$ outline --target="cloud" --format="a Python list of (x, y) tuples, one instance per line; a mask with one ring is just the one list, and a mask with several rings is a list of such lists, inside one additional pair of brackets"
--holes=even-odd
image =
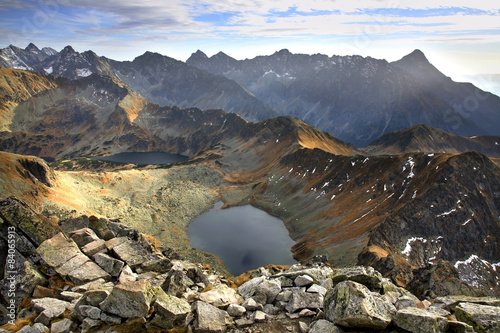
[[(302, 0), (298, 1), (280, 0), (173, 0), (166, 1), (148, 0), (141, 1), (120, 0), (3, 0), (0, 4), (0, 30), (0, 44), (22, 45), (32, 41), (41, 41), (53, 47), (70, 44), (80, 49), (102, 49), (111, 52), (125, 54), (127, 48), (137, 50), (175, 51), (179, 48), (222, 47), (246, 40), (248, 50), (265, 45), (251, 42), (267, 39), (268, 48), (276, 47), (277, 40), (283, 46), (309, 43), (308, 47), (318, 51), (325, 47), (325, 41), (331, 44), (369, 45), (407, 43), (498, 43), (500, 32), (500, 11), (492, 0), (438, 0), (434, 1), (424, 0)], [(350, 53), (360, 51), (359, 47)]]
[[(496, 22), (500, 13), (489, 1), (479, 0), (472, 4), (467, 0), (447, 1), (430, 1), (396, 0), (390, 1), (364, 0), (345, 1), (333, 0), (312, 0), (291, 2), (287, 0), (261, 1), (225, 0), (171, 0), (164, 2), (153, 0), (135, 1), (125, 0), (45, 0), (39, 3), (14, 0), (5, 0), (0, 6), (0, 10), (20, 10), (22, 3), (26, 5), (24, 18), (32, 21), (46, 13), (52, 21), (42, 28), (48, 28), (56, 26), (71, 33), (95, 35), (99, 34), (136, 36), (154, 34), (166, 40), (172, 39), (171, 34), (184, 34), (184, 38), (190, 38), (194, 35), (204, 34), (208, 37), (214, 37), (220, 34), (242, 37), (251, 35), (269, 37), (281, 32), (288, 36), (292, 34), (337, 35), (350, 36), (374, 26), (389, 26), (397, 32), (408, 31), (404, 27), (419, 28), (422, 33), (432, 33), (431, 28), (448, 26), (456, 31), (469, 30), (474, 26), (474, 30), (491, 29), (500, 26)], [(386, 33), (388, 29), (378, 28), (375, 32)]]

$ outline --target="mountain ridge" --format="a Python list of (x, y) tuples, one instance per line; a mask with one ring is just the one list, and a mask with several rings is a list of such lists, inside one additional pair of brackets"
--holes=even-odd
[(16, 52), (24, 56), (28, 51), (14, 47), (0, 50), (0, 57), (3, 61), (0, 66), (11, 68), (17, 68), (36, 71), (46, 74), (66, 77), (72, 79), (85, 77), (95, 73), (117, 76), (121, 80), (132, 88), (140, 93), (150, 101), (163, 106), (196, 107), (203, 109), (214, 109), (218, 108), (237, 113), (248, 119), (257, 120), (263, 120), (277, 115), (263, 103), (233, 81), (191, 67), (182, 62), (160, 54), (148, 51), (131, 61), (117, 61), (104, 57), (100, 57), (92, 51), (77, 52), (69, 45), (59, 52), (48, 55), (38, 61), (32, 57), (29, 60), (29, 65), (19, 67)]
[[(233, 59), (220, 61), (215, 57), (193, 57), (187, 60), (189, 64), (219, 75), (224, 75), (234, 80), (263, 100), (279, 113), (291, 114), (345, 141), (353, 143), (360, 147), (365, 146), (378, 137), (386, 133), (415, 125), (422, 122), (460, 135), (488, 134), (466, 114), (461, 113), (447, 100), (442, 99), (410, 72), (393, 63), (368, 57), (352, 56), (337, 56), (293, 54), (286, 50), (280, 50), (269, 56), (259, 56), (252, 59), (240, 60)], [(429, 63), (421, 51), (415, 52), (405, 57), (405, 61)], [(494, 106), (491, 112), (498, 113), (498, 108)], [(442, 74), (434, 76), (441, 79)], [(500, 100), (494, 102), (500, 105)]]
[[(285, 49), (268, 56), (259, 56), (252, 59), (237, 60), (221, 52), (209, 58), (201, 51), (197, 52), (184, 63), (160, 57), (147, 52), (132, 61), (120, 62), (98, 56), (90, 50), (80, 54), (69, 47), (49, 56), (32, 68), (40, 72), (66, 76), (72, 78), (86, 76), (96, 72), (117, 76), (133, 89), (137, 91), (150, 101), (163, 106), (196, 107), (203, 109), (222, 109), (239, 114), (247, 119), (259, 121), (281, 115), (291, 115), (358, 147), (364, 147), (383, 134), (422, 123), (459, 135), (499, 135), (498, 128), (500, 98), (476, 88), (472, 85), (452, 82), (430, 64), (421, 51), (415, 51), (397, 62), (389, 63), (385, 60), (356, 56), (337, 56), (294, 54)], [(418, 76), (420, 72), (427, 72), (427, 81)], [(419, 64), (425, 67), (425, 71), (416, 70)], [(16, 67), (15, 58), (9, 67)], [(61, 58), (61, 53), (72, 57)], [(30, 52), (17, 48), (19, 52)], [(155, 62), (164, 64), (159, 67)], [(201, 69), (196, 72), (193, 67)]]
[(386, 134), (379, 138), (363, 149), (366, 152), (372, 154), (403, 154), (413, 152), (436, 153), (463, 153), (469, 151), (477, 151), (491, 157), (500, 157), (500, 136), (479, 136), (465, 137), (443, 131), (424, 124), (419, 124), (412, 127)]

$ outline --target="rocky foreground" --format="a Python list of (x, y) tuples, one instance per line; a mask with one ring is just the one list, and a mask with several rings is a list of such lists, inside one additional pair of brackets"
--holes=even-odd
[(154, 239), (116, 221), (87, 216), (61, 221), (59, 225), (42, 223), (28, 207), (13, 199), (0, 202), (0, 227), (6, 255), (2, 263), (3, 325), (0, 332), (217, 332), (489, 332), (500, 332), (500, 299), (451, 296), (422, 301), (404, 289), (397, 286), (370, 267), (356, 267), (333, 269), (324, 263), (319, 257), (307, 264), (299, 264), (289, 267), (267, 266), (240, 276), (233, 281), (218, 274), (207, 265), (191, 263), (180, 259), (174, 251), (156, 246)]

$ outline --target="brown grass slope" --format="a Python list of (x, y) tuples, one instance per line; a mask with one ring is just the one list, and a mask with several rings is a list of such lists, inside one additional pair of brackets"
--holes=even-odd
[(34, 96), (42, 92), (53, 88), (57, 86), (56, 78), (33, 72), (0, 68), (0, 131), (7, 131), (13, 116), (13, 110), (18, 104), (28, 100)]
[(463, 153), (469, 151), (476, 151), (491, 157), (500, 157), (500, 136), (475, 136), (467, 137), (454, 134), (422, 124), (420, 124), (409, 128), (389, 133), (379, 138), (362, 150), (371, 154), (403, 154), (413, 152), (436, 153)]

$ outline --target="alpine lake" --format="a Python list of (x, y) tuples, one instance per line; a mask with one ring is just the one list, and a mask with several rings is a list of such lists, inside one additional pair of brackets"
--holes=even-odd
[(218, 201), (212, 209), (195, 218), (188, 226), (188, 235), (191, 247), (200, 250), (214, 254), (223, 261), (228, 271), (236, 276), (247, 271), (269, 264), (284, 265), (291, 265), (297, 262), (292, 257), (291, 248), (295, 242), (290, 237), (282, 220), (250, 205), (238, 206), (222, 209), (223, 203)]
[[(283, 265), (291, 265), (296, 263), (292, 256), (291, 248), (295, 243), (290, 237), (282, 220), (250, 205), (238, 206), (222, 209), (223, 203), (218, 201), (213, 208), (197, 217), (188, 225), (187, 232), (191, 247), (200, 250), (214, 254), (223, 261), (228, 271), (235, 276), (245, 272), (268, 264)], [(126, 152), (103, 157), (92, 157), (96, 159), (123, 163), (142, 164), (166, 164), (182, 162), (188, 160), (187, 156), (162, 152)]]

